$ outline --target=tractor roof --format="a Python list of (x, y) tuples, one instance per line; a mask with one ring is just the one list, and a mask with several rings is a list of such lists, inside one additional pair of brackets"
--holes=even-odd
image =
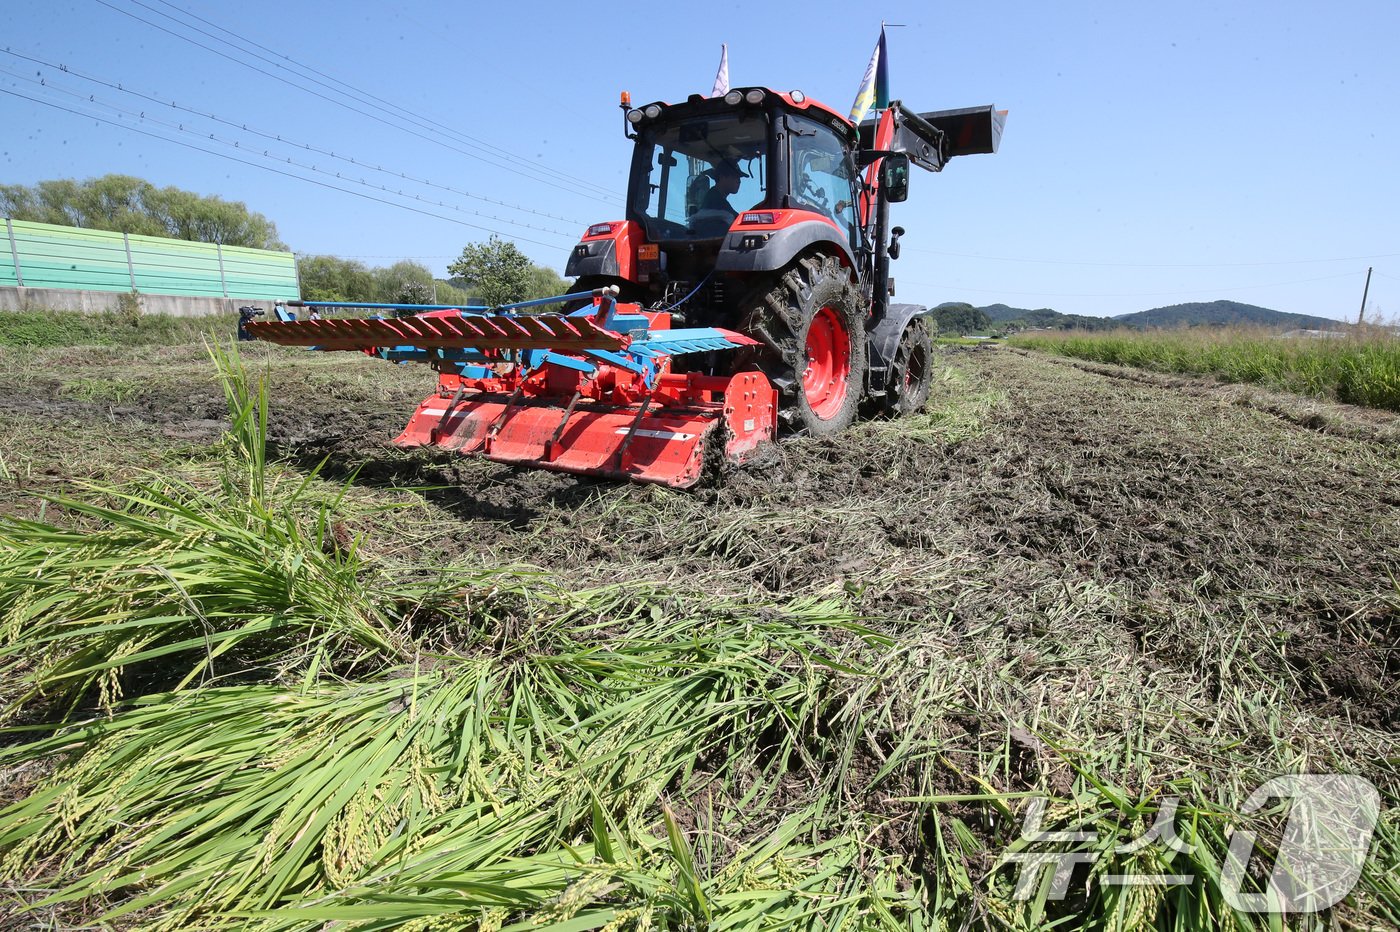
[(784, 92), (762, 87), (733, 88), (723, 97), (705, 97), (698, 94), (692, 95), (682, 102), (673, 104), (662, 101), (641, 105), (629, 112), (628, 122), (637, 125), (668, 116), (708, 115), (743, 108), (768, 107), (776, 104), (784, 109), (800, 112), (829, 125), (855, 142), (857, 127), (845, 116), (827, 105), (809, 98), (799, 90)]

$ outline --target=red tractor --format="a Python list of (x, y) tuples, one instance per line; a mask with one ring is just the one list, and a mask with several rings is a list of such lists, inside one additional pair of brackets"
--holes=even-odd
[[(258, 338), (325, 349), (359, 349), (391, 360), (427, 362), (439, 372), (439, 391), (425, 400), (397, 442), (404, 446), (432, 445), (512, 463), (586, 474), (611, 475), (684, 487), (697, 482), (712, 451), (739, 462), (783, 431), (825, 435), (845, 429), (863, 408), (901, 416), (921, 409), (929, 393), (932, 341), (923, 306), (891, 303), (890, 260), (898, 258), (902, 227), (889, 227), (889, 204), (907, 198), (911, 165), (938, 172), (954, 156), (996, 151), (1006, 115), (992, 106), (919, 114), (896, 102), (860, 126), (799, 92), (743, 87), (718, 97), (632, 107), (624, 93), (625, 130), (634, 147), (625, 219), (593, 224), (570, 254), (566, 272), (577, 282), (570, 295), (496, 308), (412, 307), (413, 316), (390, 319), (257, 322), (247, 327)], [(531, 305), (564, 301), (564, 314), (532, 314)]]

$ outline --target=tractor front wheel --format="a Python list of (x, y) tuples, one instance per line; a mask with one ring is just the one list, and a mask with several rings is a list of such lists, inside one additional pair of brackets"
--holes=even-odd
[(831, 435), (847, 428), (856, 417), (862, 398), (867, 360), (864, 304), (858, 291), (837, 259), (821, 256), (804, 258), (782, 274), (776, 283), (753, 296), (740, 330), (761, 342), (755, 360), (781, 394), (780, 417), (787, 430), (818, 436)]

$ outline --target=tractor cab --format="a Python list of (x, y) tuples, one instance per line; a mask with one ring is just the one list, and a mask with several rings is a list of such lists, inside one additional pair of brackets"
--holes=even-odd
[(672, 303), (689, 296), (684, 313), (688, 319), (709, 324), (730, 322), (735, 312), (736, 276), (772, 271), (790, 262), (794, 251), (822, 244), (825, 252), (842, 256), (844, 266), (853, 267), (864, 245), (859, 205), (858, 129), (844, 117), (798, 91), (783, 93), (763, 88), (743, 88), (712, 99), (696, 95), (677, 105), (657, 102), (638, 107), (625, 106), (626, 133), (634, 142), (625, 221), (593, 226), (571, 255), (566, 274), (591, 287), (616, 283), (630, 300)]
[(638, 135), (628, 200), (630, 218), (642, 224), (649, 242), (664, 243), (683, 241), (720, 240), (728, 231), (740, 211), (765, 206), (772, 186), (770, 177), (769, 117), (761, 110), (675, 118), (644, 128)]
[(845, 231), (854, 247), (858, 228), (855, 210), (856, 165), (852, 156), (858, 139), (855, 127), (840, 115), (796, 92), (785, 94), (762, 88), (735, 89), (722, 98), (692, 97), (684, 103), (670, 106), (656, 103), (627, 111), (627, 121), (635, 146), (628, 196), (628, 218), (642, 225), (650, 242), (721, 241), (742, 212), (796, 207), (815, 211)]

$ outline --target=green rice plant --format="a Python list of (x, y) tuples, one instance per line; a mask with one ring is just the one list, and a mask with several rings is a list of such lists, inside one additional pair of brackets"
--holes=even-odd
[(1193, 330), (1079, 334), (1022, 334), (1013, 339), (1013, 345), (1104, 363), (1132, 366), (1159, 372), (1216, 376), (1227, 381), (1257, 384), (1280, 390), (1331, 398), (1347, 403), (1400, 411), (1400, 339), (1392, 329), (1376, 328), (1341, 339), (1289, 340), (1263, 330), (1199, 328)]
[[(198, 317), (178, 317), (162, 314), (141, 314), (137, 303), (134, 312), (111, 311), (99, 313), (87, 313), (67, 311), (9, 311), (0, 316), (0, 346), (28, 347), (117, 346), (135, 346), (193, 344), (232, 332), (235, 324), (231, 315), (210, 315)], [(118, 295), (118, 301), (131, 301), (131, 295)]]
[[(353, 928), (400, 928), (418, 920), (533, 923), (548, 928), (594, 928), (651, 915), (657, 923), (747, 928), (749, 920), (815, 926), (846, 916), (854, 927), (887, 928), (910, 907), (908, 874), (869, 886), (871, 853), (838, 826), (839, 775), (801, 793), (796, 811), (771, 831), (715, 846), (715, 838), (744, 833), (798, 761), (810, 760), (828, 681), (861, 675), (830, 654), (824, 638), (830, 607), (814, 602), (769, 618), (740, 609), (711, 618), (670, 619), (645, 611), (619, 630), (610, 610), (619, 593), (609, 589), (574, 595), (574, 629), (550, 618), (551, 633), (516, 639), (508, 650), (446, 660), (432, 673), (405, 671), (364, 683), (210, 687), (143, 698), (29, 745), (0, 752), (0, 766), (49, 757), (67, 762), (25, 799), (0, 812), (0, 876), (14, 881), (41, 864), (61, 882), (35, 908), (76, 903), (114, 923), (128, 916), (160, 916), (148, 928), (306, 928), (335, 920)], [(618, 638), (600, 643), (588, 618), (605, 615)], [(709, 798), (713, 817), (695, 802)]]
[[(1232, 748), (1283, 728), (1278, 698), (1231, 697), (1226, 721), (1197, 723), (1199, 695), (1181, 694), (1177, 678), (1134, 685), (1131, 671), (1068, 639), (1087, 592), (1047, 619), (1059, 637), (1036, 640), (1044, 677), (1013, 678), (997, 664), (996, 629), (970, 632), (975, 654), (949, 653), (937, 634), (876, 635), (829, 600), (763, 605), (719, 600), (702, 609), (656, 586), (609, 586), (549, 595), (533, 614), (413, 668), (391, 670), (357, 683), (307, 673), (300, 684), (208, 686), (135, 700), (37, 741), (0, 751), (0, 769), (49, 759), (59, 767), (0, 815), (0, 883), (25, 883), (38, 910), (67, 906), (92, 919), (153, 929), (346, 929), (715, 927), (890, 928), (976, 924), (1007, 929), (1083, 923), (1103, 928), (1267, 928), (1269, 916), (1233, 916), (1215, 888), (1234, 816), (1228, 796), (1262, 770), (1307, 767), (1280, 739), (1265, 752)], [(1045, 797), (1045, 829), (1091, 829), (1097, 837), (1069, 850), (1096, 857), (1087, 889), (1065, 900), (1018, 897), (1004, 855), (1027, 849), (1018, 834), (1027, 799)], [(1400, 916), (1400, 892), (1388, 868), (1400, 847), (1393, 820), (1383, 827), (1355, 903), (1371, 917)], [(1174, 824), (1191, 852), (1119, 851), (1152, 824), (1169, 794), (1183, 800)], [(1094, 876), (1169, 872), (1195, 877), (1188, 888), (1126, 888), (1093, 883)], [(1026, 773), (1025, 749), (1038, 746), (1040, 763), (1073, 776), (1061, 791)], [(949, 721), (975, 716), (982, 741), (971, 745), (948, 734)], [(1055, 691), (1072, 686), (1074, 702), (1027, 703), (1026, 688)], [(914, 834), (914, 842), (870, 841), (893, 830)], [(1223, 728), (1230, 743), (1209, 732), (1189, 743), (1196, 727)], [(1117, 731), (1110, 714), (1133, 723)]]
[(436, 573), (389, 574), (360, 555), (358, 541), (337, 530), (333, 515), (349, 485), (318, 505), (308, 500), (316, 472), (289, 479), (266, 464), (266, 386), (248, 377), (236, 357), (214, 349), (231, 415), (227, 454), (214, 486), (171, 475), (150, 475), (130, 488), (90, 486), (87, 493), (104, 503), (66, 496), (49, 500), (68, 519), (64, 524), (8, 518), (0, 520), (0, 677), (22, 686), (1, 714), (9, 718), (40, 696), (70, 710), (91, 697), (106, 709), (128, 689), (188, 685), (226, 674), (244, 677), (257, 667), (267, 675), (309, 664), (330, 665), (341, 672), (402, 661), (410, 654), (412, 619), (433, 613), (435, 603), (459, 605), (458, 591), (488, 587), (498, 574), (489, 570), (458, 572), (448, 581)]

